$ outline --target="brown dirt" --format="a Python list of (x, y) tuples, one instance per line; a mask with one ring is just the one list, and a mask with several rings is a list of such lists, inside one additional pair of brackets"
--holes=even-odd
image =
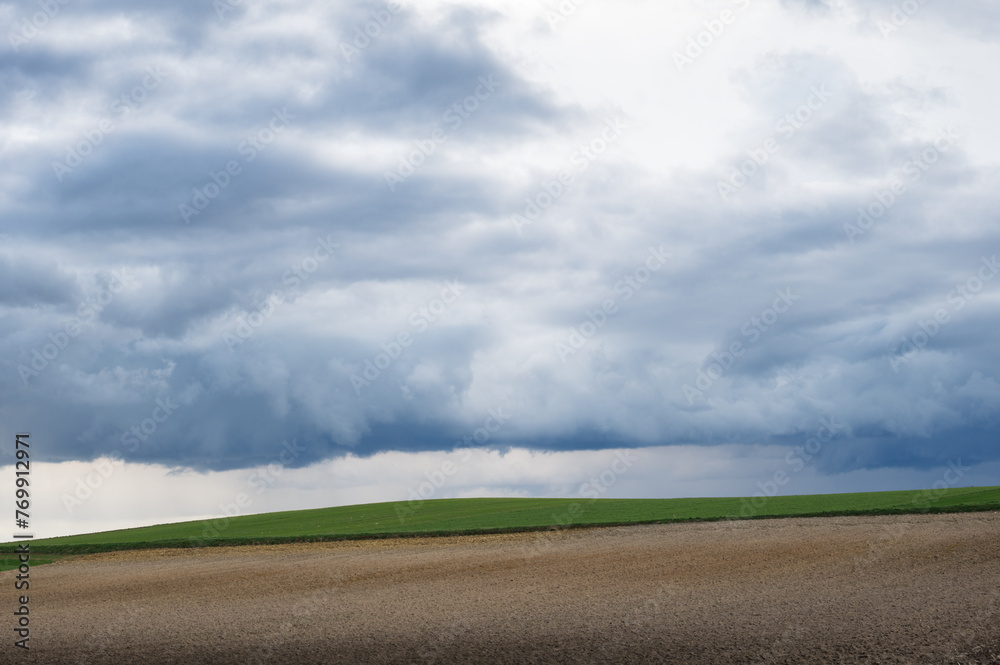
[[(81, 557), (31, 570), (31, 653), (11, 648), (11, 631), (5, 627), (0, 662), (59, 664), (206, 663), (696, 663), (1000, 663), (1000, 512), (979, 514), (773, 520), (628, 527), (510, 535), (115, 553)], [(0, 587), (13, 603), (13, 572), (0, 573)]]

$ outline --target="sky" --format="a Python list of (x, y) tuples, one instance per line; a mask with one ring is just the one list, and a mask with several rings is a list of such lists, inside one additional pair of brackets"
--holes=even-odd
[(113, 0), (38, 0), (0, 4), (0, 471), (0, 494), (13, 500), (14, 434), (30, 432), (35, 534), (45, 536), (214, 516), (379, 501), (476, 496), (651, 497), (736, 496), (1000, 484), (1000, 350), (1000, 227), (998, 223), (1000, 6), (984, 1), (794, 0), (321, 2), (273, 0), (126, 3)]

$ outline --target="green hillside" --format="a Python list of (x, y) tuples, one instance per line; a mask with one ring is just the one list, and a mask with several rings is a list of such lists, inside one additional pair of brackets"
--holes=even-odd
[(1000, 487), (974, 487), (933, 491), (925, 490), (822, 495), (779, 496), (768, 498), (600, 499), (552, 499), (506, 498), (455, 499), (381, 503), (220, 518), (31, 541), (32, 553), (65, 554), (156, 547), (187, 547), (402, 536), (458, 534), (545, 529), (553, 526), (570, 527), (745, 518), (1000, 510)]

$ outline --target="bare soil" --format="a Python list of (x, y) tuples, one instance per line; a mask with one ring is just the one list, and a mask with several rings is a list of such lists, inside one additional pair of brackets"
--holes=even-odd
[[(89, 664), (190, 663), (437, 663), (1000, 663), (1000, 512), (972, 514), (766, 520), (590, 529), (507, 535), (363, 541), (274, 546), (142, 551), (84, 556), (31, 570), (31, 650), (12, 649), (13, 615), (6, 609), (0, 663)], [(0, 574), (5, 608), (15, 601), (12, 571)]]

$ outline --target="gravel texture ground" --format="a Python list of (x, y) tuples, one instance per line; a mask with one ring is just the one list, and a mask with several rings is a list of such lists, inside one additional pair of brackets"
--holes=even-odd
[[(409, 664), (504, 663), (1000, 663), (1000, 512), (971, 514), (765, 520), (608, 528), (453, 538), (403, 539), (274, 546), (140, 551), (80, 557), (31, 570), (31, 651), (12, 648), (11, 629), (0, 648), (0, 663), (88, 664), (231, 663), (405, 663)], [(0, 586), (14, 604), (13, 571), (0, 573)]]

